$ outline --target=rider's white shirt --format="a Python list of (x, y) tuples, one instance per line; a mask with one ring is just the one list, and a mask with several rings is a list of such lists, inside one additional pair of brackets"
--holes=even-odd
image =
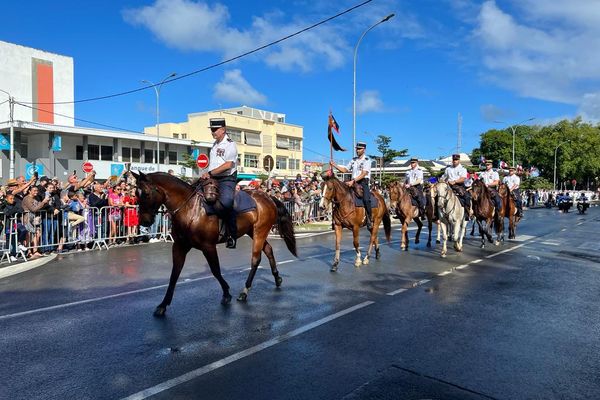
[(231, 175), (236, 171), (237, 155), (238, 155), (236, 143), (226, 135), (221, 142), (215, 141), (211, 149), (208, 170), (209, 172), (229, 161), (233, 161), (233, 167), (218, 175), (221, 176), (227, 176)]
[(358, 157), (354, 157), (346, 167), (352, 174), (352, 179), (357, 178), (363, 171), (367, 171), (366, 179), (370, 179), (371, 169), (371, 161), (368, 157), (364, 156)]
[(520, 185), (520, 179), (516, 174), (514, 175), (508, 175), (503, 178), (503, 183), (507, 184), (510, 190), (518, 189)]
[(481, 180), (488, 186), (493, 182), (499, 180), (499, 176), (498, 172), (497, 172), (492, 169), (491, 170), (487, 170), (479, 174)]
[(410, 169), (406, 174), (406, 178), (405, 182), (411, 186), (413, 186), (418, 185), (423, 183), (423, 171), (421, 170), (417, 167), (418, 168)]
[(461, 177), (467, 178), (467, 171), (460, 163), (459, 165), (455, 167), (451, 166), (447, 167), (444, 173), (443, 178), (446, 182), (450, 181), (454, 181), (460, 178)]

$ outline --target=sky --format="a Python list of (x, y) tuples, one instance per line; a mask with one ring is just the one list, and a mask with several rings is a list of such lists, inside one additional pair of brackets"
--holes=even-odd
[[(329, 147), (326, 134), (328, 112), (332, 111), (342, 130), (336, 140), (350, 151), (334, 155), (338, 159), (351, 157), (353, 138), (353, 58), (355, 45), (363, 32), (392, 12), (396, 16), (367, 32), (359, 46), (356, 71), (356, 140), (367, 142), (367, 154), (376, 154), (375, 138), (379, 135), (390, 136), (392, 149), (407, 149), (410, 156), (429, 159), (449, 155), (457, 150), (458, 114), (462, 116), (462, 151), (469, 152), (478, 145), (480, 133), (532, 118), (531, 124), (547, 124), (578, 116), (595, 123), (600, 119), (600, 55), (595, 44), (600, 42), (600, 0), (486, 0), (374, 0), (348, 13), (283, 42), (227, 64), (162, 85), (160, 100), (160, 122), (184, 122), (190, 113), (244, 105), (286, 114), (286, 122), (304, 127), (304, 160), (328, 161)], [(3, 19), (0, 40), (74, 57), (76, 101), (123, 92), (145, 86), (140, 80), (160, 81), (173, 72), (184, 75), (265, 45), (359, 4), (365, 0), (264, 0), (257, 2), (230, 0), (218, 2), (198, 0), (105, 0), (100, 2), (65, 0), (55, 2), (22, 0), (3, 3)], [(75, 117), (137, 132), (155, 123), (156, 97), (152, 88), (132, 94), (75, 105)]]

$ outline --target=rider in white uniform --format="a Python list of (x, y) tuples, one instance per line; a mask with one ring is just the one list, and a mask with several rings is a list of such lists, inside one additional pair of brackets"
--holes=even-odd
[(352, 179), (346, 183), (351, 186), (355, 183), (362, 186), (363, 190), (363, 200), (366, 216), (366, 223), (367, 229), (372, 230), (372, 224), (371, 196), (370, 192), (369, 183), (371, 171), (371, 160), (365, 155), (366, 143), (362, 142), (357, 142), (356, 147), (357, 156), (350, 161), (346, 167), (337, 165), (332, 161), (330, 163), (332, 167), (343, 173), (352, 172)]
[(460, 163), (460, 154), (453, 154), (452, 159), (452, 165), (446, 168), (442, 178), (446, 182), (447, 182), (456, 194), (460, 197), (464, 199), (465, 219), (469, 219), (471, 204), (471, 199), (470, 192), (467, 191), (465, 187), (465, 181), (467, 178), (467, 171)]
[(520, 179), (515, 173), (515, 166), (511, 166), (509, 169), (509, 175), (503, 178), (503, 183), (507, 184), (508, 187), (511, 193), (514, 193), (517, 209), (517, 214), (520, 218), (523, 214), (522, 207), (522, 202), (520, 192)]
[(497, 212), (501, 212), (502, 206), (502, 202), (497, 190), (500, 180), (498, 172), (493, 169), (493, 163), (491, 160), (487, 160), (485, 164), (486, 164), (486, 170), (479, 175), (480, 179), (487, 186), (491, 193)]
[(417, 158), (410, 158), (410, 165), (411, 169), (406, 173), (405, 182), (405, 187), (408, 188), (412, 196), (416, 201), (418, 205), (419, 211), (421, 216), (424, 216), (425, 213), (426, 201), (423, 191), (423, 171), (419, 167)]

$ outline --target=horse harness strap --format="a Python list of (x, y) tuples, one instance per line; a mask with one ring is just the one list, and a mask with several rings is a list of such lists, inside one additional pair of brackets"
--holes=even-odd
[(196, 189), (192, 191), (192, 192), (184, 202), (171, 213), (172, 216), (175, 216), (190, 200), (193, 196), (197, 194), (198, 190), (199, 189)]

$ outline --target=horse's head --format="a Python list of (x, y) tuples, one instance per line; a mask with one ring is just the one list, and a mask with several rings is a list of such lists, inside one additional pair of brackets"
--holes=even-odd
[(438, 183), (432, 186), (431, 192), (432, 198), (441, 198), (445, 199), (451, 190), (449, 186), (446, 182), (442, 181), (439, 181)]
[(335, 193), (335, 188), (332, 180), (330, 176), (329, 178), (323, 180), (322, 189), (319, 204), (320, 209), (325, 209), (329, 208)]
[(471, 188), (471, 196), (473, 201), (479, 201), (484, 192), (486, 187), (483, 181), (479, 180), (475, 180), (472, 185)]
[(135, 177), (137, 189), (136, 193), (139, 200), (139, 208), (138, 210), (140, 225), (147, 227), (151, 226), (154, 223), (155, 217), (160, 207), (165, 201), (165, 194), (157, 188), (156, 184), (152, 180), (152, 174), (147, 175), (142, 172), (136, 173), (131, 171), (130, 174)]

